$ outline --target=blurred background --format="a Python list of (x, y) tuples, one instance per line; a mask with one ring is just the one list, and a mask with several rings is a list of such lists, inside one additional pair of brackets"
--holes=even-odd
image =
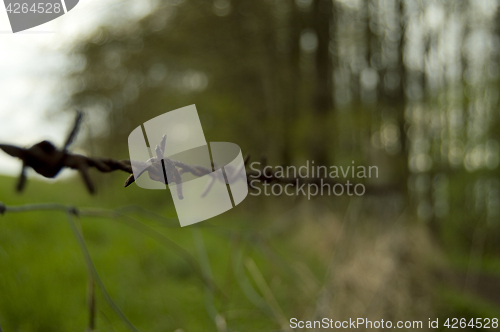
[[(207, 141), (235, 142), (256, 161), (265, 156), (269, 165), (303, 165), (311, 159), (318, 165), (377, 165), (380, 175), (365, 182), (373, 190), (361, 197), (249, 197), (238, 207), (218, 217), (183, 229), (179, 228), (170, 193), (123, 186), (126, 173), (93, 174), (99, 193), (92, 197), (72, 171), (65, 171), (58, 181), (48, 182), (33, 174), (23, 195), (13, 191), (21, 163), (1, 153), (0, 201), (8, 205), (50, 202), (121, 212), (79, 218), (86, 244), (109, 295), (140, 331), (289, 331), (289, 318), (311, 320), (329, 317), (338, 320), (362, 317), (374, 320), (422, 320), (425, 330), (429, 318), (500, 318), (500, 146), (500, 9), (498, 0), (463, 1), (357, 0), (100, 0), (86, 0), (60, 19), (17, 35), (10, 34), (6, 13), (0, 13), (0, 142), (28, 146), (46, 138), (61, 145), (78, 108), (85, 113), (85, 120), (72, 151), (92, 156), (128, 159), (127, 137), (134, 128), (155, 116), (190, 104), (196, 104)], [(85, 261), (62, 212), (46, 211), (4, 215), (0, 220), (0, 324), (5, 331), (82, 331), (89, 326), (88, 283)], [(101, 292), (96, 290), (96, 331), (127, 331), (127, 322), (115, 312)], [(143, 225), (134, 229), (129, 218)]]

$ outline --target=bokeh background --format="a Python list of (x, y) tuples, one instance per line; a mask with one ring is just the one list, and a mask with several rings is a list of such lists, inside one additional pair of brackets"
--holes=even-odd
[[(20, 34), (0, 33), (0, 141), (28, 146), (47, 138), (61, 145), (78, 108), (85, 113), (85, 120), (72, 151), (88, 155), (128, 159), (127, 137), (134, 128), (158, 114), (196, 103), (207, 141), (235, 141), (255, 161), (265, 157), (269, 165), (302, 165), (313, 159), (317, 165), (377, 165), (380, 177), (364, 182), (374, 190), (361, 197), (248, 197), (240, 206), (216, 218), (180, 229), (169, 192), (147, 191), (134, 186), (122, 188), (127, 173), (91, 174), (98, 186), (98, 195), (89, 196), (79, 178), (68, 170), (57, 180), (48, 182), (33, 174), (23, 195), (14, 192), (15, 176), (21, 164), (1, 153), (0, 201), (8, 205), (51, 202), (100, 209), (95, 217), (81, 217), (79, 221), (89, 252), (110, 296), (139, 331), (289, 331), (288, 319), (314, 320), (329, 317), (338, 320), (362, 317), (374, 320), (422, 320), (426, 330), (428, 319), (467, 318), (500, 318), (500, 184), (499, 177), (500, 3), (495, 0), (434, 1), (386, 0), (105, 0), (86, 0), (60, 19)], [(63, 213), (55, 211), (6, 214), (0, 218), (0, 324), (5, 331), (82, 331), (89, 327), (89, 284), (85, 261)], [(113, 311), (102, 292), (96, 289), (96, 331), (128, 331), (127, 322)], [(1, 12), (0, 29), (8, 30), (7, 15)]]

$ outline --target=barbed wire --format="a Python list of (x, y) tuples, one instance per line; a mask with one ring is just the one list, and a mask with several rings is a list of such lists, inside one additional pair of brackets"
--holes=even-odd
[[(75, 120), (62, 148), (58, 148), (49, 141), (42, 141), (28, 148), (5, 144), (0, 144), (0, 149), (23, 162), (16, 188), (20, 192), (24, 190), (27, 180), (26, 169), (31, 168), (37, 173), (47, 178), (56, 178), (64, 168), (71, 169), (79, 172), (87, 189), (91, 194), (95, 193), (95, 187), (88, 171), (93, 168), (102, 173), (121, 171), (129, 174), (123, 185), (127, 187), (137, 180), (134, 171), (138, 177), (146, 173), (150, 179), (166, 184), (175, 183), (179, 199), (183, 198), (181, 175), (189, 173), (197, 177), (211, 176), (201, 196), (205, 196), (210, 190), (215, 181), (231, 182), (242, 177), (249, 185), (249, 189), (255, 189), (252, 182), (256, 181), (264, 184), (279, 183), (295, 185), (312, 184), (320, 186), (325, 184), (345, 186), (345, 184), (330, 178), (283, 177), (268, 167), (264, 158), (259, 164), (259, 169), (252, 167), (252, 171), (240, 172), (249, 165), (250, 156), (246, 156), (243, 163), (237, 167), (223, 166), (227, 173), (215, 172), (209, 168), (184, 163), (180, 161), (164, 157), (166, 134), (154, 150), (156, 155), (145, 162), (129, 160), (117, 160), (109, 158), (94, 158), (69, 152), (69, 148), (78, 134), (83, 118), (82, 112), (78, 111)], [(95, 312), (96, 308), (94, 287), (98, 288), (105, 301), (131, 331), (138, 331), (116, 304), (109, 294), (96, 269), (85, 242), (79, 223), (80, 217), (107, 217), (116, 219), (154, 239), (184, 259), (203, 283), (212, 301), (207, 310), (216, 321), (219, 316), (213, 302), (215, 296), (227, 297), (214, 281), (206, 257), (206, 251), (201, 243), (198, 249), (198, 254), (205, 263), (200, 262), (188, 251), (158, 231), (128, 214), (130, 207), (112, 210), (89, 208), (78, 208), (74, 206), (55, 203), (31, 204), (16, 206), (8, 206), (0, 202), (0, 216), (9, 213), (19, 213), (33, 211), (59, 211), (64, 212), (82, 253), (89, 273), (88, 278), (89, 283), (88, 290), (89, 330), (93, 331), (95, 327)], [(390, 193), (401, 189), (397, 186), (379, 186), (366, 186), (366, 193), (372, 194)], [(146, 212), (151, 217), (159, 217), (151, 212)], [(215, 170), (218, 165), (212, 165)]]
[[(24, 148), (7, 144), (0, 144), (0, 149), (13, 157), (21, 159), (22, 167), (16, 187), (17, 191), (22, 192), (26, 183), (26, 169), (29, 167), (39, 174), (47, 178), (56, 178), (62, 169), (67, 168), (75, 170), (79, 172), (90, 194), (95, 194), (95, 186), (89, 174), (89, 169), (93, 168), (102, 173), (107, 173), (117, 171), (122, 171), (130, 174), (123, 184), (126, 188), (136, 181), (134, 174), (134, 168), (139, 171), (137, 176), (147, 173), (150, 179), (166, 184), (175, 183), (179, 199), (183, 199), (181, 174), (188, 173), (198, 177), (209, 175), (210, 179), (201, 196), (205, 196), (215, 181), (231, 182), (243, 174), (238, 168), (232, 171), (232, 178), (225, 180), (221, 174), (203, 166), (186, 164), (180, 161), (164, 157), (166, 134), (162, 138), (160, 144), (155, 147), (156, 156), (146, 161), (117, 160), (109, 158), (94, 158), (68, 152), (69, 147), (77, 135), (83, 118), (82, 112), (77, 111), (76, 119), (62, 149), (58, 149), (54, 144), (45, 140), (34, 145), (29, 148)], [(329, 178), (284, 177), (273, 171), (266, 171), (267, 165), (264, 157), (259, 164), (259, 170), (246, 171), (246, 180), (249, 185), (250, 189), (256, 189), (252, 183), (256, 181), (264, 184), (275, 183), (290, 184), (294, 186), (306, 184), (321, 186), (327, 184), (331, 186), (340, 185), (344, 187), (349, 184)], [(400, 184), (385, 184), (381, 185), (365, 185), (365, 194), (374, 194), (381, 195), (402, 192), (403, 188)], [(247, 154), (241, 167), (245, 167), (249, 164), (250, 156)]]

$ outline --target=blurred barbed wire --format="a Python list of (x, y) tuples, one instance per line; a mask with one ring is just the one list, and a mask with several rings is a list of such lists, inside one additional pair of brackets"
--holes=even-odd
[[(22, 168), (16, 188), (19, 192), (23, 191), (26, 183), (26, 168), (30, 167), (39, 174), (47, 178), (56, 178), (62, 169), (67, 168), (78, 171), (82, 177), (87, 189), (91, 194), (95, 193), (95, 186), (89, 174), (89, 169), (94, 168), (103, 174), (119, 170), (130, 174), (124, 184), (124, 188), (136, 181), (133, 170), (134, 166), (140, 170), (138, 177), (147, 172), (152, 180), (161, 182), (165, 184), (175, 182), (179, 199), (183, 199), (181, 174), (188, 173), (198, 177), (209, 175), (211, 178), (201, 196), (205, 196), (216, 180), (225, 181), (225, 179), (206, 167), (195, 165), (190, 165), (180, 161), (164, 157), (166, 134), (162, 138), (160, 144), (155, 147), (156, 156), (145, 162), (128, 160), (117, 160), (109, 158), (93, 158), (78, 154), (69, 153), (68, 149), (78, 133), (84, 113), (77, 111), (76, 119), (62, 149), (58, 149), (54, 144), (45, 140), (36, 144), (29, 148), (24, 148), (7, 144), (0, 144), (0, 148), (9, 155), (22, 160)], [(255, 189), (252, 183), (255, 179), (262, 183), (281, 183), (294, 185), (313, 184), (320, 186), (325, 184), (345, 186), (349, 183), (343, 183), (330, 178), (283, 177), (272, 171), (266, 171), (267, 165), (266, 158), (262, 158), (257, 172), (254, 167), (252, 172), (246, 172), (246, 180), (251, 189)], [(403, 191), (402, 186), (397, 185), (371, 185), (365, 186), (365, 194), (376, 194), (397, 193)], [(241, 167), (247, 167), (251, 156), (247, 155)], [(242, 173), (237, 170), (233, 174), (237, 177)]]

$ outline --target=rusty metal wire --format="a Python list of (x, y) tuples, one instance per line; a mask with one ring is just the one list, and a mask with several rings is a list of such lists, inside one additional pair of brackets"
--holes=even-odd
[[(218, 179), (212, 170), (198, 165), (191, 165), (168, 158), (164, 158), (163, 154), (165, 149), (166, 135), (164, 135), (159, 145), (155, 147), (156, 156), (145, 162), (126, 160), (116, 160), (108, 158), (93, 158), (68, 152), (69, 147), (77, 135), (82, 121), (82, 112), (77, 111), (76, 119), (62, 149), (59, 149), (50, 142), (44, 141), (36, 144), (29, 148), (24, 148), (6, 144), (0, 144), (0, 148), (9, 155), (22, 160), (22, 168), (16, 188), (19, 192), (23, 191), (26, 183), (26, 168), (30, 167), (39, 174), (47, 178), (55, 178), (63, 168), (75, 169), (79, 172), (88, 190), (91, 194), (95, 193), (95, 187), (89, 174), (89, 169), (94, 168), (100, 172), (107, 173), (119, 170), (130, 174), (123, 186), (127, 187), (136, 181), (133, 172), (133, 166), (142, 170), (139, 175), (146, 173), (153, 180), (167, 184), (175, 181), (179, 199), (183, 199), (181, 174), (190, 173), (198, 177), (208, 175), (212, 176), (201, 196), (205, 196), (216, 180), (225, 181), (222, 177)], [(246, 180), (251, 189), (255, 189), (251, 183), (256, 180), (262, 183), (279, 183), (295, 185), (314, 184), (320, 186), (324, 184), (345, 186), (346, 184), (330, 178), (313, 178), (309, 179), (277, 176), (276, 172), (265, 172), (266, 163), (264, 158), (260, 165), (260, 171), (246, 172), (247, 176)], [(366, 186), (365, 194), (388, 194), (402, 191), (402, 185), (377, 185), (375, 186)], [(244, 164), (240, 167), (246, 167), (251, 157), (247, 155)], [(233, 174), (237, 176), (241, 173), (237, 170)]]
[(111, 172), (117, 170), (121, 170), (132, 174), (132, 169), (129, 160), (124, 160), (120, 161), (107, 158), (92, 158), (77, 154), (68, 153), (68, 149), (77, 134), (82, 120), (82, 113), (78, 111), (76, 119), (72, 129), (69, 134), (62, 149), (55, 147), (51, 142), (45, 141), (36, 144), (29, 148), (25, 148), (4, 144), (0, 144), (0, 149), (12, 156), (22, 160), (22, 168), (16, 188), (20, 193), (24, 189), (26, 182), (26, 168), (30, 167), (39, 174), (47, 178), (55, 178), (63, 168), (68, 168), (77, 170), (81, 175), (90, 193), (94, 193), (95, 189), (94, 185), (88, 173), (88, 168), (95, 168), (101, 172)]

